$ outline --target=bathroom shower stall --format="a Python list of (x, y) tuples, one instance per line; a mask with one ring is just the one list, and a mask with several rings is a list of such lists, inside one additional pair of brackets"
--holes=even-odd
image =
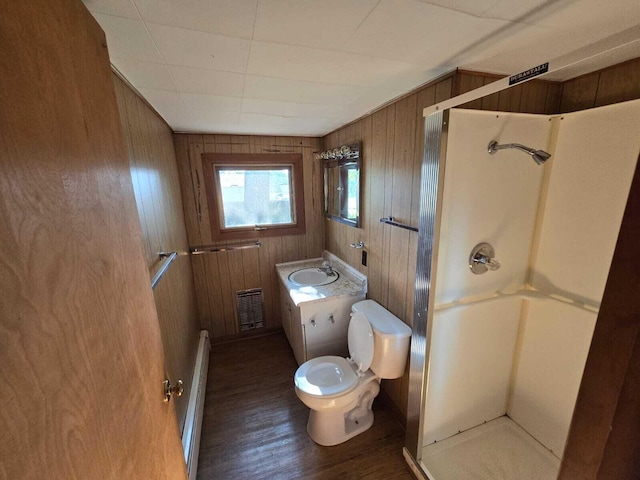
[(409, 431), (417, 432), (417, 438), (408, 438), (408, 449), (417, 452), (417, 461), (424, 474), (433, 480), (500, 479), (557, 479), (580, 384), (639, 151), (640, 125), (640, 100), (555, 116), (454, 109), (437, 112), (426, 118), (425, 158), (422, 170), (422, 192), (409, 405), (419, 402), (420, 417), (409, 418)]

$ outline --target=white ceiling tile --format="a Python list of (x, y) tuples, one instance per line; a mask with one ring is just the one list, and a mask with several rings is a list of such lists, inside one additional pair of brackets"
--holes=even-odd
[(250, 41), (242, 39), (206, 33), (180, 28), (148, 23), (148, 28), (160, 51), (167, 64), (181, 66), (186, 66), (232, 72), (245, 73)]
[(396, 76), (415, 71), (416, 66), (411, 64), (347, 53), (254, 41), (252, 44), (247, 73), (260, 76), (265, 76), (320, 83), (360, 86), (374, 86), (388, 76)]
[(163, 90), (176, 91), (176, 86), (165, 64), (146, 62), (116, 58), (112, 58), (111, 62), (127, 80), (138, 88), (146, 88)]
[(134, 19), (141, 19), (136, 8), (131, 0), (82, 0), (86, 7), (93, 13), (99, 13), (117, 16)]
[(376, 5), (379, 0), (259, 0), (253, 39), (260, 41), (328, 49), (340, 49), (353, 33), (358, 26)]
[(368, 88), (357, 86), (338, 85), (314, 83), (306, 83), (307, 87), (304, 91), (300, 101), (303, 103), (308, 103), (332, 105), (346, 105)]
[(241, 112), (242, 99), (241, 98), (193, 94), (181, 93), (181, 97), (189, 110), (195, 117), (206, 118), (222, 118), (229, 112)]
[(196, 131), (218, 133), (233, 133), (233, 129), (237, 128), (240, 115), (241, 104), (242, 100), (238, 98), (225, 97), (206, 95), (180, 94), (181, 97), (192, 115), (194, 126), (192, 131)]
[(138, 88), (138, 90), (143, 96), (157, 111), (174, 130), (183, 129), (192, 123), (193, 120), (187, 108), (178, 93), (164, 90), (159, 90), (143, 88)]
[[(522, 70), (577, 50), (586, 58), (599, 50), (593, 46), (619, 32), (639, 28), (640, 8), (639, 0), (554, 0), (338, 0), (83, 0), (106, 32), (112, 62), (177, 131), (287, 135), (323, 135), (455, 67), (507, 74)], [(563, 80), (620, 61), (637, 55), (636, 43), (614, 55), (600, 55), (556, 75)]]
[(501, 0), (476, 0), (472, 1), (466, 0), (416, 0), (425, 3), (435, 5), (460, 12), (468, 13), (472, 15), (479, 16)]
[(290, 117), (314, 117), (337, 118), (349, 115), (349, 109), (345, 106), (310, 104), (244, 98), (242, 104), (242, 113), (251, 113)]
[(179, 131), (188, 132), (210, 133), (225, 134), (239, 134), (240, 132), (239, 122), (240, 114), (239, 112), (227, 112), (224, 116), (220, 116), (213, 118), (209, 117), (203, 118), (195, 118), (189, 127)]
[[(282, 117), (267, 115), (244, 113), (240, 115), (239, 127), (240, 131), (237, 133), (250, 134), (277, 135), (300, 135), (319, 136), (329, 132), (337, 126), (335, 119), (328, 119), (317, 117)], [(338, 122), (339, 126), (345, 122)]]
[(187, 67), (173, 66), (168, 66), (180, 92), (231, 97), (242, 97), (244, 80), (244, 75), (242, 74)]
[(445, 73), (449, 72), (454, 69), (449, 67), (433, 68), (429, 69), (424, 67), (415, 66), (399, 75), (388, 76), (376, 85), (375, 88), (385, 90), (406, 91), (411, 90)]
[(145, 22), (174, 26), (222, 35), (247, 39), (251, 38), (255, 16), (257, 0), (134, 0)]
[(349, 106), (352, 110), (356, 110), (362, 113), (368, 112), (391, 100), (407, 93), (407, 91), (392, 90), (373, 88), (364, 92), (352, 101)]
[(452, 61), (455, 57), (490, 33), (509, 24), (506, 21), (480, 18), (426, 3), (417, 2), (413, 0), (383, 0), (375, 10), (367, 18), (345, 46), (346, 50), (355, 53), (423, 65), (431, 68), (448, 66), (455, 67)]
[(149, 62), (162, 63), (162, 59), (159, 54), (152, 39), (149, 35), (142, 21), (96, 13), (94, 16), (104, 31), (106, 35), (109, 53), (111, 58), (116, 58), (145, 61)]
[(248, 75), (245, 80), (244, 97), (250, 98), (313, 104), (332, 105), (346, 105), (362, 92), (363, 87), (328, 84), (286, 79)]
[(293, 80), (278, 78), (265, 77), (252, 75), (246, 75), (244, 87), (244, 98), (250, 98), (280, 101), (284, 101), (301, 102), (305, 90), (308, 86), (309, 82), (304, 82)]

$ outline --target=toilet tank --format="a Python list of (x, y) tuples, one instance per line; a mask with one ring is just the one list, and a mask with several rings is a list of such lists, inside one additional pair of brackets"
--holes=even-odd
[(370, 368), (377, 376), (383, 379), (393, 379), (401, 377), (404, 373), (409, 349), (409, 344), (412, 331), (408, 325), (373, 300), (366, 300), (355, 303), (352, 307), (352, 312), (358, 312), (366, 316), (372, 327), (374, 338), (374, 349), (373, 358)]

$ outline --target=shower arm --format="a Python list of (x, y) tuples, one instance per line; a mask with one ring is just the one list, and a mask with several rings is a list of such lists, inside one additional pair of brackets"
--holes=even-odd
[(501, 145), (494, 141), (489, 144), (488, 151), (491, 154), (498, 150), (507, 149), (517, 149), (527, 153), (531, 154), (535, 152), (535, 150), (518, 143), (503, 144)]

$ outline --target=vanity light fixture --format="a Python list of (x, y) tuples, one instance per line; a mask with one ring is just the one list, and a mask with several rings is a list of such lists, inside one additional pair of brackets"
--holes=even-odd
[(339, 159), (337, 160), (355, 158), (359, 157), (359, 150), (357, 147), (357, 143), (353, 145), (342, 145), (342, 146), (327, 150), (322, 152), (316, 153), (315, 158), (317, 160), (330, 160)]

